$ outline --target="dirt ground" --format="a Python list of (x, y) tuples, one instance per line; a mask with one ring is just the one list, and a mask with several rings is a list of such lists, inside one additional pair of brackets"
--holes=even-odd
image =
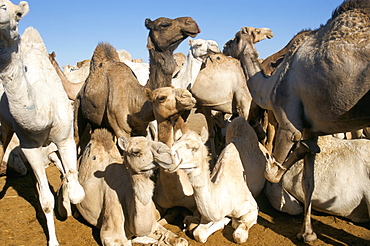
[[(313, 227), (319, 238), (314, 242), (306, 244), (297, 240), (296, 235), (302, 226), (303, 216), (292, 216), (279, 212), (272, 208), (265, 196), (261, 194), (257, 199), (260, 210), (257, 224), (251, 228), (248, 240), (244, 245), (275, 245), (310, 245), (314, 246), (329, 245), (370, 245), (370, 223), (360, 224), (355, 224), (337, 217), (315, 212), (312, 218)], [(0, 245), (8, 246), (35, 245), (46, 245), (46, 223), (37, 198), (31, 174), (21, 177), (0, 176)], [(98, 230), (86, 224), (83, 220), (73, 217), (63, 220), (56, 215), (55, 220), (57, 237), (61, 245), (73, 245), (77, 246), (100, 245)], [(189, 244), (193, 246), (201, 245), (224, 246), (236, 245), (232, 240), (232, 229), (230, 225), (210, 236), (206, 244), (198, 243), (183, 232), (178, 225), (168, 225), (167, 228), (188, 240)], [(52, 164), (47, 170), (50, 185), (53, 191), (57, 190), (60, 182), (59, 171)]]

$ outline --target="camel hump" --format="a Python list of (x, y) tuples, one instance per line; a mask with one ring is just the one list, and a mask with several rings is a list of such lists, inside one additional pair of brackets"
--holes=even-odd
[(101, 64), (110, 61), (114, 61), (118, 62), (120, 61), (117, 50), (110, 44), (108, 43), (102, 42), (98, 44), (93, 54), (92, 60), (95, 65)]
[(46, 54), (47, 52), (47, 50), (44, 43), (42, 38), (39, 32), (33, 27), (27, 27), (24, 32), (21, 36), (21, 42), (22, 52), (26, 52), (26, 53), (32, 49), (37, 49), (41, 51)]
[(355, 10), (360, 11), (367, 15), (370, 14), (370, 1), (366, 0), (346, 0), (348, 1), (344, 1), (337, 9), (336, 8), (332, 15), (332, 19), (336, 18), (336, 17), (345, 12)]

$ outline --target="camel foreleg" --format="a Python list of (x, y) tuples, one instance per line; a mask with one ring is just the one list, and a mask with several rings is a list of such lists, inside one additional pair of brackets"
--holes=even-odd
[(314, 189), (314, 167), (315, 153), (310, 152), (306, 155), (304, 159), (304, 166), (302, 182), (303, 190), (305, 195), (304, 210), (305, 213), (304, 218), (304, 223), (300, 233), (298, 233), (297, 238), (305, 242), (309, 242), (313, 241), (317, 239), (317, 237), (313, 230), (311, 222), (311, 216), (312, 196)]
[(208, 237), (214, 233), (215, 232), (224, 228), (224, 226), (228, 224), (229, 223), (231, 219), (227, 217), (225, 217), (219, 221), (215, 222), (206, 222), (202, 217), (201, 222), (194, 230), (193, 233), (194, 238), (197, 242), (204, 243), (207, 241)]

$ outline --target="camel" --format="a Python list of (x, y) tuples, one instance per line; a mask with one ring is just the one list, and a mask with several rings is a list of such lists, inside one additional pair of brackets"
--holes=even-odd
[[(237, 59), (229, 57), (220, 53), (218, 54), (209, 55), (204, 62), (203, 67), (200, 71), (190, 91), (197, 100), (197, 107), (205, 116), (207, 122), (209, 133), (209, 140), (211, 147), (211, 151), (214, 162), (217, 158), (217, 153), (214, 141), (215, 136), (214, 125), (214, 120), (211, 113), (211, 110), (219, 111), (225, 114), (238, 115), (248, 118), (250, 113), (255, 114), (254, 112), (257, 108), (256, 105), (252, 104), (252, 98), (246, 84), (246, 78), (240, 63)], [(273, 34), (271, 30), (267, 28), (256, 29), (248, 27), (244, 28), (250, 33), (254, 33), (254, 42), (258, 42), (266, 38), (272, 38)], [(265, 137), (260, 135), (259, 138), (263, 138)]]
[(76, 96), (79, 91), (81, 88), (84, 82), (84, 80), (81, 80), (83, 81), (77, 83), (73, 83), (68, 80), (64, 74), (60, 69), (59, 65), (55, 59), (56, 55), (55, 52), (53, 52), (49, 54), (49, 59), (51, 63), (55, 69), (62, 82), (64, 90), (65, 90), (69, 99), (73, 101), (76, 99)]
[(150, 71), (149, 75), (148, 88), (152, 90), (157, 88), (170, 86), (174, 70), (176, 69), (176, 62), (173, 56), (173, 52), (179, 45), (179, 44), (189, 36), (194, 38), (200, 31), (200, 30), (196, 22), (191, 17), (180, 17), (175, 19), (171, 19), (162, 17), (153, 21), (148, 18), (145, 21), (145, 26), (149, 31), (147, 47), (149, 51), (150, 65), (149, 69)]
[[(252, 36), (238, 31), (234, 41), (230, 45), (229, 52), (232, 52), (234, 57), (239, 56), (245, 71), (249, 74), (248, 87), (256, 103), (263, 108), (272, 110), (279, 124), (273, 155), (276, 161), (273, 165), (266, 167), (266, 178), (272, 182), (278, 182), (287, 169), (293, 164), (293, 159), (304, 158), (304, 177), (303, 181), (305, 194), (304, 223), (298, 238), (308, 241), (314, 241), (317, 237), (313, 230), (311, 222), (311, 201), (314, 188), (314, 164), (315, 156), (320, 150), (317, 144), (318, 136), (356, 130), (369, 126), (370, 122), (369, 100), (370, 74), (369, 66), (370, 46), (366, 41), (369, 37), (369, 24), (370, 5), (369, 1), (349, 0), (342, 3), (333, 13), (327, 23), (314, 31), (304, 35), (291, 46), (281, 65), (275, 72), (273, 76), (266, 78), (262, 72), (257, 58), (258, 54), (252, 42)], [(301, 151), (299, 155), (286, 157), (297, 142), (306, 145), (306, 151)]]
[[(336, 138), (329, 135), (319, 137), (318, 144), (321, 150), (320, 154), (317, 155), (315, 161), (315, 189), (312, 195), (312, 209), (337, 216), (344, 217), (358, 223), (370, 221), (370, 192), (368, 188), (370, 185), (370, 165), (369, 161), (370, 153), (370, 141), (366, 139), (346, 140)], [(304, 193), (301, 183), (303, 172), (303, 161), (299, 161), (286, 172), (279, 183), (266, 183), (266, 195), (274, 208), (287, 213), (295, 215), (303, 213)]]
[(188, 43), (190, 47), (187, 57), (183, 66), (179, 72), (172, 78), (171, 84), (176, 88), (181, 88), (190, 89), (194, 83), (201, 68), (202, 64), (204, 60), (208, 54), (217, 53), (221, 53), (221, 52), (216, 42), (212, 40), (196, 39), (197, 40), (188, 39)]
[(47, 51), (42, 39), (37, 31), (31, 27), (27, 28), (21, 38), (18, 33), (18, 23), (29, 10), (28, 2), (22, 1), (17, 5), (5, 0), (0, 4), (1, 40), (1, 55), (0, 74), (2, 85), (1, 118), (5, 120), (0, 123), (3, 131), (5, 127), (4, 122), (8, 122), (2, 141), (2, 155), (15, 131), (19, 139), (22, 151), (27, 159), (35, 175), (40, 204), (46, 218), (48, 237), (48, 245), (58, 245), (55, 231), (53, 210), (54, 206), (54, 197), (49, 187), (45, 171), (45, 163), (49, 161), (42, 146), (51, 142), (55, 143), (60, 154), (63, 167), (63, 176), (66, 180), (69, 191), (68, 195), (71, 202), (75, 204), (80, 202), (84, 197), (84, 191), (78, 180), (76, 149), (73, 137), (72, 107), (64, 90), (60, 80), (49, 60)]
[(231, 122), (227, 129), (227, 139), (228, 143), (221, 153), (211, 174), (209, 168), (207, 147), (204, 144), (208, 137), (208, 132), (203, 128), (201, 135), (193, 131), (189, 131), (181, 136), (171, 147), (171, 153), (173, 160), (173, 164), (167, 169), (171, 172), (175, 171), (179, 169), (184, 170), (187, 174), (194, 191), (194, 196), (198, 210), (201, 215), (201, 222), (193, 233), (195, 239), (200, 242), (205, 243), (208, 237), (215, 231), (221, 228), (231, 220), (227, 217), (232, 217), (232, 225), (235, 230), (233, 236), (236, 243), (243, 243), (247, 240), (249, 229), (257, 222), (258, 212), (258, 207), (251, 191), (253, 186), (254, 195), (258, 195), (264, 187), (265, 181), (263, 174), (266, 162), (269, 161), (267, 151), (258, 141), (257, 137), (253, 129), (243, 117), (238, 117)]
[(114, 245), (131, 245), (131, 241), (135, 236), (137, 240), (145, 236), (157, 245), (167, 245), (188, 246), (187, 241), (161, 226), (157, 221), (159, 216), (152, 199), (154, 183), (150, 178), (158, 165), (155, 161), (160, 160), (162, 162), (171, 161), (170, 150), (165, 144), (153, 141), (143, 137), (119, 138), (119, 146), (123, 149), (124, 158), (123, 160), (110, 132), (105, 129), (97, 129), (91, 134), (91, 139), (79, 161), (79, 179), (86, 192), (85, 200), (76, 205), (79, 212), (88, 223), (100, 229), (100, 236), (102, 244), (107, 246)]
[(134, 135), (146, 136), (148, 123), (155, 120), (153, 109), (153, 101), (159, 100), (155, 104), (163, 108), (161, 112), (164, 119), (184, 110), (192, 108), (195, 102), (190, 93), (184, 89), (176, 89), (168, 87), (160, 88), (152, 92), (144, 86), (140, 85), (132, 71), (125, 63), (119, 62), (118, 56), (114, 47), (107, 43), (99, 43), (95, 50), (91, 62), (89, 76), (80, 91), (75, 102), (75, 136), (77, 140), (81, 137), (88, 123), (91, 125), (92, 129), (99, 127), (107, 128), (114, 132), (115, 136), (119, 137), (124, 136), (127, 138)]

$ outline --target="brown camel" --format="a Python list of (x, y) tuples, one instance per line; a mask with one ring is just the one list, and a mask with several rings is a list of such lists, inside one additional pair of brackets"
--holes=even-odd
[[(304, 224), (298, 237), (306, 241), (314, 241), (317, 237), (313, 231), (310, 217), (311, 213), (311, 200), (314, 187), (314, 166), (315, 154), (320, 151), (317, 142), (318, 136), (355, 130), (366, 127), (370, 125), (370, 95), (369, 91), (370, 87), (370, 45), (368, 41), (370, 37), (370, 2), (362, 0), (349, 0), (342, 3), (333, 13), (327, 23), (316, 30), (303, 36), (289, 47), (289, 51), (282, 63), (273, 76), (266, 78), (262, 72), (257, 58), (258, 54), (248, 34), (238, 32), (234, 41), (230, 45), (229, 51), (235, 56), (239, 56), (245, 70), (249, 75), (248, 86), (254, 99), (263, 108), (272, 110), (279, 124), (276, 139), (276, 143), (273, 154), (276, 159), (275, 165), (266, 167), (266, 178), (273, 182), (278, 182), (286, 170), (297, 160), (304, 158), (303, 184), (305, 193)], [(292, 154), (287, 156), (296, 142), (298, 147)]]
[(145, 27), (151, 31), (149, 31), (147, 47), (149, 51), (150, 63), (150, 72), (148, 84), (148, 88), (152, 90), (161, 87), (171, 86), (172, 76), (176, 68), (176, 62), (173, 56), (173, 52), (179, 45), (179, 44), (189, 36), (194, 37), (200, 32), (200, 30), (196, 22), (190, 17), (180, 17), (175, 19), (171, 19), (162, 17), (153, 21), (149, 19), (145, 19)]
[(75, 136), (77, 140), (81, 137), (88, 122), (93, 129), (99, 127), (106, 128), (114, 132), (117, 137), (123, 136), (128, 137), (137, 135), (146, 136), (148, 123), (155, 120), (153, 109), (153, 99), (158, 107), (164, 107), (160, 111), (164, 119), (176, 114), (180, 111), (191, 109), (195, 102), (190, 93), (184, 89), (176, 89), (168, 87), (164, 88), (159, 88), (153, 91), (140, 84), (130, 68), (126, 64), (119, 61), (118, 55), (114, 47), (106, 43), (100, 43), (96, 48), (93, 55), (90, 66), (90, 73), (79, 93), (75, 102)]
[(74, 101), (76, 98), (77, 94), (81, 88), (84, 82), (84, 81), (79, 82), (77, 83), (73, 83), (68, 80), (64, 74), (60, 69), (59, 65), (55, 59), (56, 55), (55, 52), (51, 52), (53, 53), (49, 54), (49, 59), (51, 62), (56, 71), (62, 82), (63, 87), (66, 92), (69, 99)]

